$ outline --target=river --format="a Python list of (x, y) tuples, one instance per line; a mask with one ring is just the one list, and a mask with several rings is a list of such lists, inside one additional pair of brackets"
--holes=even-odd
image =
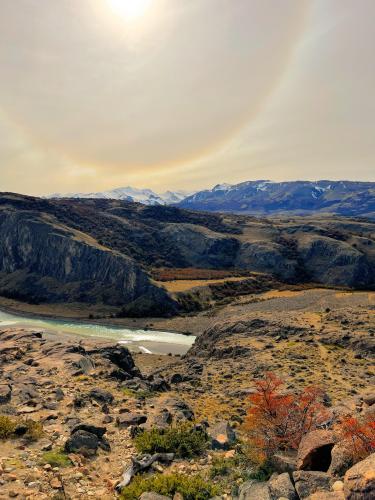
[(138, 330), (114, 326), (102, 325), (87, 322), (42, 318), (24, 315), (20, 316), (2, 311), (0, 309), (0, 328), (13, 327), (21, 327), (33, 329), (40, 329), (49, 332), (57, 337), (69, 334), (82, 337), (92, 337), (107, 340), (116, 341), (127, 346), (131, 351), (156, 354), (185, 354), (195, 341), (195, 337), (171, 332), (150, 330)]

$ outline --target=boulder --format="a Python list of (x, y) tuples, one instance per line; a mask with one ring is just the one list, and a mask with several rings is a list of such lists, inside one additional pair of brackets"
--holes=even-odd
[(135, 367), (134, 361), (130, 352), (126, 347), (118, 344), (101, 344), (91, 349), (86, 351), (91, 355), (97, 355), (109, 361), (113, 364), (118, 368), (122, 370), (128, 374), (132, 377), (141, 377), (140, 371)]
[(72, 429), (70, 438), (65, 442), (65, 451), (69, 453), (79, 453), (87, 457), (95, 455), (99, 447), (106, 451), (110, 451), (110, 446), (108, 442), (104, 437), (106, 431), (106, 427), (99, 427), (89, 424), (79, 423)]
[(268, 482), (268, 484), (271, 500), (277, 500), (281, 497), (287, 498), (289, 500), (298, 500), (298, 497), (290, 477), (288, 473), (284, 473), (282, 474), (273, 474)]
[(179, 398), (171, 397), (163, 397), (161, 398), (153, 399), (152, 402), (155, 411), (151, 413), (147, 421), (147, 429), (156, 427), (159, 428), (164, 428), (173, 423), (177, 423), (187, 421), (192, 421), (194, 418), (194, 414), (189, 405)]
[(239, 494), (239, 500), (271, 500), (268, 484), (264, 482), (259, 482), (252, 480), (246, 482), (240, 487)]
[(102, 439), (107, 429), (104, 427), (98, 427), (93, 425), (81, 423), (80, 423), (74, 427), (71, 433), (72, 434), (73, 434), (78, 431), (83, 430), (90, 433), (95, 435), (100, 439)]
[(353, 458), (353, 451), (350, 447), (350, 445), (343, 442), (339, 442), (332, 448), (331, 453), (331, 464), (327, 472), (333, 476), (337, 476), (342, 477), (348, 469), (354, 465)]
[(169, 390), (170, 390), (170, 386), (167, 381), (163, 378), (159, 376), (157, 377), (153, 377), (149, 382), (149, 386), (151, 391), (158, 392), (165, 392)]
[(271, 463), (274, 470), (280, 474), (286, 472), (293, 473), (296, 469), (296, 452), (289, 452), (291, 453), (283, 452), (278, 452), (273, 455), (271, 459)]
[(137, 426), (142, 424), (146, 422), (147, 420), (147, 416), (145, 415), (133, 413), (128, 412), (130, 413), (125, 413), (118, 416), (116, 420), (118, 427), (122, 428), (126, 428), (132, 426)]
[(324, 430), (314, 430), (305, 435), (302, 439), (297, 454), (297, 470), (303, 470), (320, 471), (327, 472), (331, 464), (331, 451), (336, 441), (334, 433), (332, 431)]
[(172, 422), (173, 421), (173, 417), (169, 410), (165, 407), (162, 411), (153, 416), (152, 421), (152, 426), (153, 428), (164, 429), (168, 427)]
[(183, 382), (184, 380), (184, 376), (179, 373), (175, 373), (171, 376), (170, 381), (170, 383), (173, 384), (179, 384)]
[(307, 498), (307, 500), (345, 500), (345, 497), (343, 492), (336, 492), (320, 491), (322, 492), (318, 492), (314, 493)]
[(347, 471), (344, 477), (344, 488), (345, 498), (348, 500), (354, 500), (371, 499), (375, 498), (375, 452), (368, 457), (355, 465)]
[(66, 441), (65, 446), (65, 451), (68, 453), (79, 453), (84, 456), (89, 457), (95, 455), (99, 447), (99, 439), (97, 435), (91, 433), (84, 430), (78, 430)]
[(92, 372), (95, 368), (95, 364), (92, 359), (88, 356), (79, 356), (78, 359), (73, 358), (71, 363), (73, 367), (77, 370), (74, 374), (88, 374)]
[(90, 391), (89, 396), (91, 398), (101, 403), (105, 403), (108, 404), (112, 403), (114, 399), (113, 395), (108, 391), (99, 388), (95, 388)]
[(12, 393), (12, 387), (9, 385), (5, 384), (1, 384), (0, 387), (0, 404), (6, 404), (10, 402), (11, 401)]
[(293, 477), (295, 484), (295, 488), (300, 499), (302, 500), (307, 499), (311, 495), (319, 491), (330, 491), (331, 477), (327, 473), (316, 471), (297, 471), (293, 473)]
[(213, 428), (208, 428), (207, 432), (211, 439), (211, 443), (212, 449), (217, 450), (226, 450), (230, 449), (233, 445), (236, 439), (236, 435), (234, 431), (228, 422), (223, 421), (217, 424)]
[(169, 398), (164, 399), (162, 403), (163, 407), (168, 409), (168, 411), (173, 415), (173, 420), (177, 422), (184, 421), (192, 421), (194, 418), (194, 414), (190, 406), (184, 401), (178, 398), (169, 397)]
[(23, 402), (29, 402), (31, 401), (40, 402), (40, 396), (37, 390), (31, 385), (23, 385), (19, 388), (18, 395), (19, 399)]

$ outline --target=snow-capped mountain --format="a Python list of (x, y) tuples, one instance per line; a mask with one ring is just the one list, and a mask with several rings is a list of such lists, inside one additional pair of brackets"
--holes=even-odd
[(354, 216), (359, 215), (373, 217), (375, 212), (375, 182), (336, 181), (322, 180), (313, 182), (307, 181), (273, 182), (268, 180), (246, 181), (236, 185), (224, 184), (218, 184), (214, 188), (197, 192), (178, 203), (178, 207), (196, 210), (243, 213), (258, 215), (271, 214), (304, 214), (331, 213)]
[(140, 189), (127, 186), (129, 187), (118, 188), (106, 191), (93, 193), (75, 193), (63, 194), (55, 193), (48, 197), (51, 198), (83, 198), (106, 199), (111, 199), (124, 200), (142, 203), (146, 205), (166, 205), (179, 203), (182, 200), (194, 193), (183, 191), (168, 191), (159, 194), (149, 189)]
[(375, 182), (338, 181), (322, 180), (313, 182), (307, 181), (274, 182), (267, 180), (245, 181), (234, 185), (226, 183), (217, 184), (213, 188), (191, 193), (183, 191), (167, 191), (163, 193), (157, 193), (149, 189), (137, 189), (130, 186), (96, 193), (76, 193), (63, 195), (59, 194), (52, 195), (48, 198), (98, 198), (125, 200), (142, 203), (146, 205), (172, 205), (183, 208), (216, 212), (227, 212), (244, 213), (257, 215), (278, 214), (303, 215), (325, 213), (337, 214), (351, 216), (360, 216), (375, 217)]

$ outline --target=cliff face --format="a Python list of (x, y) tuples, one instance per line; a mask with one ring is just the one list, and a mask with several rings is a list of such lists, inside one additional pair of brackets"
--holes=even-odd
[(103, 247), (87, 235), (63, 226), (51, 217), (30, 212), (2, 210), (0, 214), (0, 289), (3, 294), (20, 298), (27, 297), (35, 301), (53, 301), (101, 302), (113, 305), (123, 305), (144, 296), (160, 297), (164, 295), (163, 291), (153, 286), (147, 276), (133, 259)]

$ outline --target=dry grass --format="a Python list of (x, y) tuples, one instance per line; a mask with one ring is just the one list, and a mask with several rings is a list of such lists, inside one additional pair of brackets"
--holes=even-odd
[(232, 277), (230, 278), (217, 279), (197, 280), (181, 280), (157, 282), (156, 283), (162, 286), (169, 292), (174, 293), (187, 291), (193, 289), (191, 288), (207, 286), (211, 284), (217, 284), (226, 282), (241, 281), (247, 278), (239, 277)]

